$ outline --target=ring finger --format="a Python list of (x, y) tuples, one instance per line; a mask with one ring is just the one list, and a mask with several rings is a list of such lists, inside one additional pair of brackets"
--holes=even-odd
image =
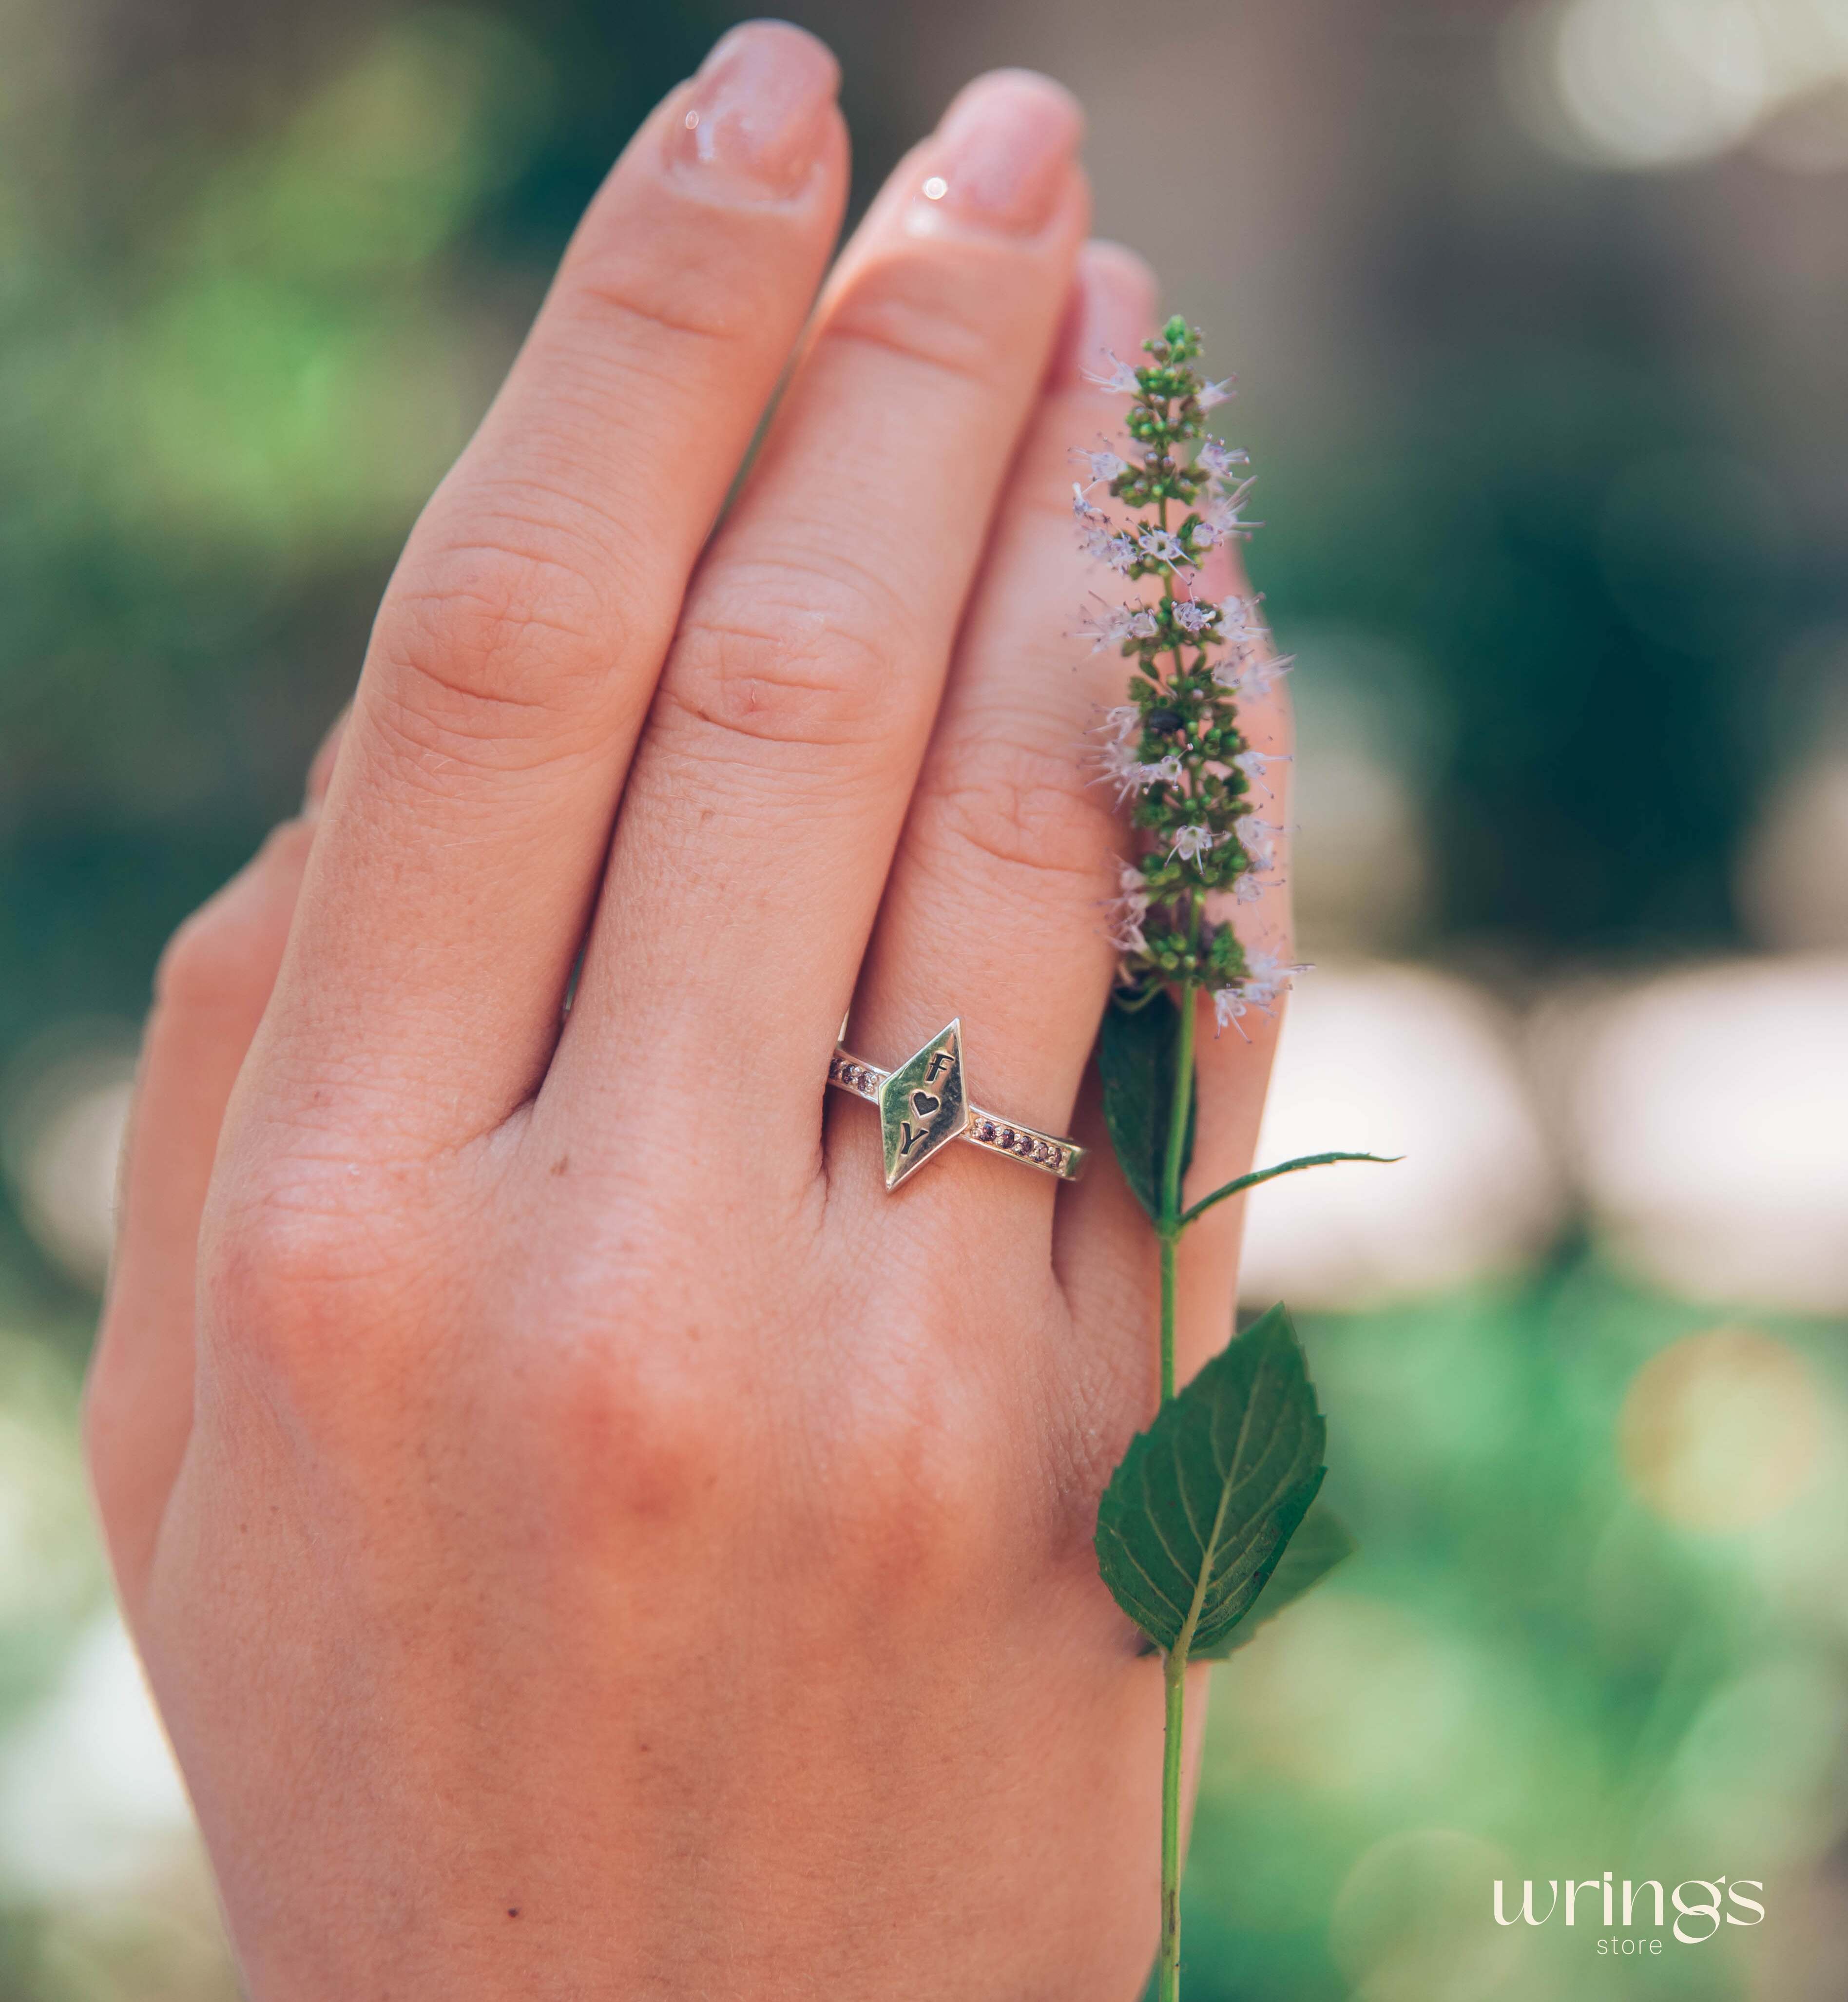
[[(1087, 248), (1067, 340), (1001, 508), (988, 570), (976, 594), (890, 882), (855, 1008), (855, 1046), (877, 1062), (905, 1054), (954, 1014), (962, 1017), (969, 1092), (1002, 1115), (1058, 1132), (1066, 1130), (1116, 963), (1107, 906), (1119, 889), (1120, 857), (1135, 851), (1086, 738), (1105, 707), (1124, 702), (1130, 665), (1114, 644), (1087, 648), (1071, 635), (1086, 597), (1123, 582), (1081, 553), (1069, 507), (1075, 449), (1113, 444), (1122, 452), (1123, 400), (1086, 379), (1110, 368), (1106, 355), (1134, 356), (1153, 314), (1153, 281), (1137, 259), (1114, 246)], [(1260, 1099), (1268, 1038), (1238, 1035), (1202, 1055), (1202, 1086), (1220, 1101), (1215, 1129), (1239, 1127), (1226, 1103)], [(1288, 750), (1288, 717), (1276, 690), (1242, 705), (1241, 724), (1254, 748), (1273, 762)], [(1259, 901), (1240, 912), (1251, 943), (1281, 951), (1285, 924), (1278, 877), (1267, 871)], [(954, 1202), (957, 1182), (1018, 1173), (963, 1147), (954, 1169), (933, 1173), (945, 1201)], [(1199, 578), (1200, 595), (1218, 601), (1244, 588), (1226, 549), (1212, 551)], [(1264, 780), (1264, 813), (1281, 819), (1283, 769), (1273, 763)], [(1064, 1207), (1074, 1219), (1097, 1198), (1086, 1188)], [(1033, 1176), (1049, 1214), (1054, 1181)]]

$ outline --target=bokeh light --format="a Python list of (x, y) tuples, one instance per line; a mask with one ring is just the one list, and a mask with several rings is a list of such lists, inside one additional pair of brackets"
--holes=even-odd
[(1640, 1498), (1667, 1521), (1697, 1529), (1731, 1530), (1756, 1526), (1800, 1498), (1814, 1485), (1823, 1436), (1819, 1387), (1803, 1359), (1787, 1345), (1753, 1329), (1728, 1327), (1684, 1338), (1651, 1358), (1632, 1383), (1623, 1409), (1620, 1443), (1625, 1470)]
[(1285, 1298), (1306, 1306), (1345, 1306), (1451, 1285), (1484, 1271), (1513, 1268), (1544, 1244), (1560, 1216), (1560, 1192), (1505, 1024), (1486, 999), (1463, 983), (1409, 966), (1323, 967), (1298, 985), (1285, 1026), (1258, 1152), (1261, 1163), (1335, 1149), (1403, 1157), (1392, 1168), (1332, 1168), (1283, 1178), (1254, 1191), (1250, 1200), (1242, 1292), (1249, 1302)]
[(1673, 1757), (1653, 1809), (1666, 1840), (1751, 1856), (1768, 1873), (1814, 1860), (1829, 1849), (1848, 1826), (1843, 1784), (1848, 1777), (1848, 1683), (1839, 1663), (1818, 1652), (1794, 1651), (1780, 1659), (1758, 1662), (1711, 1693), (1692, 1721)]
[(1821, 956), (1720, 964), (1651, 980), (1592, 1013), (1576, 1031), (1580, 1048), (1568, 1111), (1577, 1163), (1599, 1229), (1616, 1257), (1658, 1282), (1701, 1298), (1756, 1300), (1822, 1313), (1848, 1306), (1848, 958)]
[(1511, 26), (1509, 62), (1516, 92), (1543, 138), (1569, 156), (1613, 168), (1649, 169), (1682, 166), (1718, 156), (1766, 127), (1766, 157), (1803, 171), (1830, 171), (1842, 156), (1831, 144), (1837, 92), (1848, 78), (1848, 20), (1832, 0), (1552, 0), (1517, 17)]
[(1484, 1888), (1509, 1875), (1512, 1865), (1506, 1853), (1478, 1838), (1451, 1829), (1420, 1829), (1395, 1833), (1374, 1844), (1355, 1863), (1341, 1887), (1331, 1917), (1334, 1957), (1350, 1979), (1356, 2002), (1481, 2002), (1506, 1990), (1508, 1976), (1529, 1949), (1524, 1934), (1496, 1927)]
[(1848, 757), (1826, 756), (1800, 763), (1773, 790), (1737, 872), (1741, 912), (1754, 936), (1765, 945), (1787, 950), (1848, 950)]
[(16, 1888), (58, 1902), (119, 1896), (180, 1871), (199, 1869), (198, 1847), (186, 1796), (128, 1638), (113, 1613), (99, 1618), (78, 1642), (58, 1686), (21, 1720), (0, 1749), (0, 1868)]
[(117, 1182), (133, 1085), (134, 1044), (117, 1024), (76, 1022), (60, 1026), (21, 1052), (0, 1087), (0, 1163), (16, 1192), (25, 1221), (45, 1254), (78, 1284), (99, 1288), (112, 1245)]

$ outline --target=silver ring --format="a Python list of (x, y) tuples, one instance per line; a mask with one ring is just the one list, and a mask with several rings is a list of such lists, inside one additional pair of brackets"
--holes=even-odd
[(888, 1072), (847, 1051), (842, 1041), (830, 1062), (828, 1083), (877, 1105), (881, 1115), (886, 1188), (892, 1190), (950, 1141), (961, 1139), (1069, 1181), (1077, 1181), (1083, 1171), (1087, 1151), (1072, 1140), (1004, 1119), (969, 1102), (964, 1088), (960, 1022), (957, 1019), (895, 1069)]

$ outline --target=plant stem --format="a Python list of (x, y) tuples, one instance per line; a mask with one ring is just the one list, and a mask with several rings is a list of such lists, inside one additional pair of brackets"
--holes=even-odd
[[(1176, 1393), (1177, 1251), (1184, 1219), (1181, 1198), (1187, 1136), (1194, 1100), (1195, 988), (1191, 982), (1184, 982), (1180, 989), (1180, 1022), (1158, 1226), (1161, 1256), (1160, 1397), (1164, 1404)], [(1194, 912), (1194, 927), (1198, 928), (1198, 903)]]
[(1164, 1404), (1175, 1396), (1175, 1308), (1178, 1227), (1161, 1231), (1159, 1240), (1161, 1296), (1160, 1348), (1161, 1400)]
[[(1177, 1251), (1184, 1222), (1181, 1202), (1187, 1133), (1194, 1100), (1196, 986), (1190, 980), (1181, 984), (1173, 1097), (1170, 1106), (1159, 1222), (1161, 1296), (1160, 1347), (1161, 1399), (1164, 1404), (1176, 1394)], [(1180, 1861), (1180, 1824), (1186, 1651), (1184, 1645), (1164, 1655), (1165, 1707), (1161, 1841), (1161, 1935), (1158, 1985), (1159, 2002), (1178, 2002)], [(1190, 930), (1198, 936), (1201, 902), (1193, 898)]]
[(1162, 1924), (1157, 1988), (1159, 2002), (1179, 2002), (1179, 1978), (1180, 1848), (1180, 1814), (1186, 1657), (1177, 1651), (1164, 1655), (1165, 1717), (1161, 1868)]

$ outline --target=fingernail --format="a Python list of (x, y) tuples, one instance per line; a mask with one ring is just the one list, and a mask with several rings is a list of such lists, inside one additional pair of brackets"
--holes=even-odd
[(713, 184), (736, 186), (741, 193), (785, 196), (797, 192), (811, 173), (825, 144), (839, 81), (839, 67), (827, 47), (808, 33), (784, 23), (748, 22), (729, 33), (715, 46), (696, 76), (679, 125), (670, 140), (675, 164)]
[(1006, 72), (980, 79), (959, 97), (945, 118), (927, 159), (919, 201), (929, 210), (979, 225), (1023, 235), (1035, 232), (1048, 221), (1066, 183), (1067, 172), (1083, 134), (1083, 120), (1075, 99), (1051, 80), (1027, 72)]
[(1056, 392), (1080, 387), (1086, 375), (1108, 375), (1113, 354), (1134, 362), (1155, 316), (1156, 285), (1151, 268), (1135, 253), (1114, 243), (1094, 241), (1086, 245), (1081, 256), (1062, 330), (1048, 371), (1047, 387)]

